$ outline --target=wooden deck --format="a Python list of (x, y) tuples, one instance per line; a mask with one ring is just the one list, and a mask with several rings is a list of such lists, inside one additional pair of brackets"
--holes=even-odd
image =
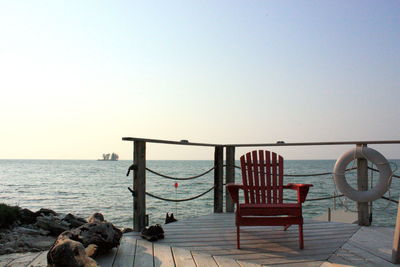
[[(298, 250), (298, 241), (297, 226), (293, 226), (284, 232), (281, 227), (243, 227), (241, 233), (241, 250), (236, 250), (236, 231), (233, 214), (224, 213), (222, 214), (214, 214), (180, 221), (163, 226), (165, 233), (165, 239), (152, 243), (141, 239), (138, 233), (129, 233), (124, 235), (119, 248), (111, 251), (106, 255), (95, 259), (101, 267), (154, 267), (162, 267), (166, 266), (183, 267), (251, 267), (276, 265), (281, 266), (321, 266), (326, 267), (340, 264), (354, 266), (399, 266), (390, 264), (393, 229), (380, 227), (362, 227), (352, 224), (333, 222), (306, 221), (304, 228), (305, 250)], [(46, 251), (38, 254), (31, 253), (20, 259), (9, 262), (6, 266), (46, 266)]]

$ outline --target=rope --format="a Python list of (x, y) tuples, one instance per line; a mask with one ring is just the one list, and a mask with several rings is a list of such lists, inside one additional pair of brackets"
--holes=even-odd
[[(154, 174), (162, 177), (167, 179), (176, 180), (189, 180), (198, 178), (204, 176), (216, 168), (214, 167), (213, 167), (208, 170), (198, 175), (189, 177), (182, 178), (174, 177), (162, 174), (148, 168), (146, 168), (146, 170)], [(326, 173), (308, 174), (286, 174), (283, 176), (288, 177), (306, 177), (315, 176), (330, 175), (333, 173), (331, 172), (324, 172)], [(350, 171), (351, 170), (356, 169), (356, 167), (354, 167), (352, 168), (346, 169), (346, 171)], [(240, 169), (242, 168), (238, 166), (234, 166), (235, 168)], [(400, 178), (400, 176), (398, 176), (392, 175), (399, 178)], [(224, 165), (225, 168), (228, 165)], [(378, 171), (378, 170), (373, 169), (373, 170)]]
[(337, 195), (328, 197), (324, 197), (311, 199), (307, 199), (307, 201), (314, 201), (323, 200), (330, 199), (339, 198), (344, 196), (342, 193), (341, 195)]
[(393, 199), (383, 196), (380, 198), (387, 200), (391, 202), (399, 204), (398, 203), (400, 202), (396, 200), (393, 200)]
[[(334, 173), (330, 172), (326, 172), (324, 173), (308, 174), (284, 174), (284, 177), (300, 177), (315, 176), (330, 175)], [(352, 170), (357, 169), (357, 167), (354, 167), (346, 169), (346, 171), (348, 171)], [(237, 166), (233, 166), (236, 167), (234, 168), (241, 169), (241, 167)], [(225, 164), (224, 166), (226, 166)]]
[(332, 174), (331, 172), (327, 172), (325, 173), (309, 174), (284, 174), (284, 177), (298, 177), (313, 176), (317, 176), (328, 175)]
[[(310, 199), (306, 199), (306, 201), (317, 201), (321, 200), (332, 199), (337, 198), (345, 196), (343, 194), (341, 195), (337, 195), (333, 196), (325, 197)], [(284, 199), (282, 200), (291, 201), (297, 201), (297, 199)]]
[[(377, 169), (371, 168), (373, 167), (369, 167), (367, 168), (373, 171), (378, 172), (380, 171)], [(392, 177), (400, 178), (400, 176), (396, 175), (393, 174)]]
[[(343, 201), (340, 197), (339, 200), (341, 204), (345, 209), (347, 211), (354, 212), (358, 212), (354, 210), (353, 210), (348, 206), (346, 202), (347, 198), (343, 198), (345, 199)], [(352, 163), (352, 164), (351, 168), (345, 170), (345, 171), (350, 170), (357, 169), (357, 167), (355, 167), (355, 162), (357, 161), (353, 160)], [(335, 191), (335, 195), (338, 195), (337, 186), (335, 180), (336, 179), (333, 179)]]
[(212, 168), (201, 174), (195, 176), (183, 178), (179, 178), (166, 175), (162, 174), (148, 168), (146, 168), (146, 170), (154, 174), (162, 177), (167, 179), (178, 180), (189, 180), (193, 179), (198, 178), (207, 174), (212, 171), (216, 167), (212, 167)]
[(165, 201), (174, 202), (181, 202), (193, 200), (198, 198), (206, 194), (215, 188), (215, 186), (212, 187), (206, 191), (196, 196), (190, 198), (184, 199), (171, 199), (165, 198), (158, 196), (152, 194), (148, 192), (146, 192), (146, 196), (147, 195), (154, 198)]
[[(325, 172), (325, 173), (309, 174), (293, 174), (287, 175), (289, 174), (284, 174), (285, 177), (302, 177), (311, 176), (315, 176), (330, 175), (334, 173), (330, 172)], [(344, 171), (350, 171), (358, 168), (354, 167), (351, 167), (353, 168), (349, 168)]]

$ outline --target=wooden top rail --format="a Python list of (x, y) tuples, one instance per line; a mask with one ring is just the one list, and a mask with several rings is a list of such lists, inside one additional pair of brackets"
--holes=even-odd
[(177, 145), (202, 146), (214, 147), (218, 146), (229, 147), (227, 146), (238, 147), (247, 147), (270, 146), (312, 146), (335, 145), (350, 145), (354, 144), (358, 145), (365, 144), (400, 144), (400, 140), (392, 140), (370, 141), (350, 141), (328, 142), (303, 142), (287, 143), (283, 143), (281, 140), (276, 143), (266, 143), (244, 144), (216, 144), (200, 143), (196, 143), (190, 142), (186, 140), (176, 141), (165, 140), (153, 139), (142, 138), (130, 137), (123, 137), (122, 140), (125, 141), (140, 141), (152, 143), (172, 144)]
[(221, 146), (223, 145), (214, 144), (198, 143), (188, 142), (188, 140), (174, 141), (167, 140), (151, 139), (142, 138), (130, 137), (123, 137), (122, 140), (125, 141), (140, 141), (152, 143), (172, 144), (177, 145), (181, 145), (200, 146), (207, 146), (212, 147)]

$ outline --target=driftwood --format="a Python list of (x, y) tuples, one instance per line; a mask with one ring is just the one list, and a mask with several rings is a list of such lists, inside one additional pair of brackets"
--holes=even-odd
[(97, 262), (90, 257), (95, 253), (96, 247), (95, 245), (91, 245), (86, 248), (80, 242), (69, 239), (67, 236), (62, 236), (61, 238), (57, 239), (53, 246), (48, 253), (47, 256), (48, 267), (98, 267)]
[(88, 219), (88, 223), (82, 225), (76, 228), (61, 233), (47, 254), (47, 260), (50, 267), (90, 267), (97, 266), (96, 262), (90, 257), (107, 252), (111, 248), (119, 246), (119, 243), (122, 236), (122, 232), (110, 223), (104, 220), (103, 215), (99, 213), (95, 213)]

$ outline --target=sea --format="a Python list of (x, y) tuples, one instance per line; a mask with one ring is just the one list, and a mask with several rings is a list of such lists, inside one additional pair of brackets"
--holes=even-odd
[[(128, 187), (133, 187), (133, 175), (126, 176), (127, 169), (133, 162), (127, 160), (113, 161), (79, 160), (0, 160), (0, 203), (15, 205), (35, 211), (41, 208), (48, 208), (60, 213), (70, 213), (85, 218), (96, 212), (102, 213), (107, 220), (120, 227), (133, 227), (133, 199)], [(149, 217), (149, 224), (164, 223), (166, 213), (173, 213), (177, 220), (209, 214), (213, 212), (213, 190), (203, 196), (191, 201), (175, 203), (160, 200), (146, 196), (146, 211)], [(214, 178), (212, 171), (204, 176), (193, 180), (177, 181), (166, 179), (149, 172), (145, 173), (147, 178), (146, 191), (154, 195), (169, 199), (185, 199), (201, 194), (212, 187)], [(193, 176), (204, 172), (213, 167), (213, 161), (201, 160), (147, 160), (147, 168), (166, 175), (183, 178)], [(341, 193), (336, 190), (332, 174), (319, 176), (285, 177), (285, 182), (310, 183), (314, 185), (310, 190), (307, 199), (311, 199), (327, 197)], [(332, 172), (336, 160), (285, 160), (285, 174), (307, 174)], [(342, 197), (335, 200), (306, 201), (303, 206), (303, 214), (305, 218), (313, 218), (327, 212), (329, 208), (356, 210), (356, 206), (353, 201)], [(397, 214), (397, 204), (380, 198), (372, 203), (373, 215), (372, 225), (379, 226), (394, 226)], [(399, 200), (400, 186), (400, 178), (393, 178), (390, 190), (384, 195), (395, 200)], [(356, 171), (349, 171), (346, 176), (350, 184), (356, 185)], [(370, 171), (369, 175), (372, 187), (378, 180), (379, 174)], [(400, 164), (400, 160), (389, 160), (394, 171)], [(283, 196), (289, 199), (296, 199), (293, 191)], [(240, 170), (236, 170), (235, 178), (237, 182), (241, 181)]]

